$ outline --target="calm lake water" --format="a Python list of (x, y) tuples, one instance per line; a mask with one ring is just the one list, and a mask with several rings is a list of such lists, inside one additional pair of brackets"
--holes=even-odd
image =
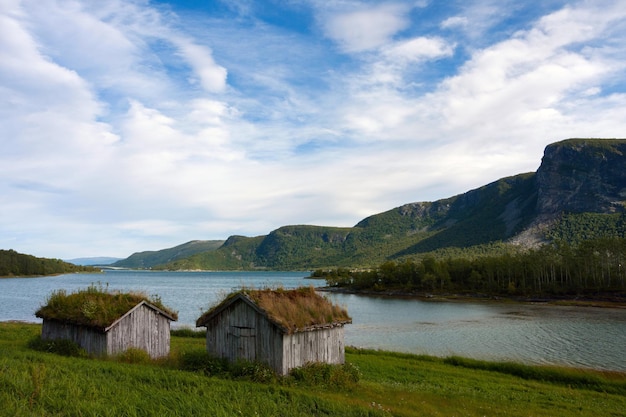
[[(626, 371), (626, 309), (565, 307), (525, 304), (503, 304), (497, 303), (424, 301), (343, 294), (327, 294), (333, 301), (347, 308), (354, 322), (346, 327), (346, 344), (352, 346), (440, 356), (458, 355), (486, 360), (511, 360), (534, 364), (555, 364), (602, 369)], [(41, 322), (33, 315), (52, 291), (59, 289), (70, 291), (85, 288), (93, 283), (117, 290), (139, 290), (151, 295), (159, 295), (165, 304), (179, 312), (179, 320), (172, 327), (193, 327), (201, 313), (232, 290), (242, 286), (257, 287), (282, 285), (286, 288), (308, 285), (323, 286), (325, 281), (306, 279), (307, 272), (183, 272), (107, 271), (102, 274), (75, 274), (41, 278), (0, 279), (0, 321), (17, 320), (32, 322)]]

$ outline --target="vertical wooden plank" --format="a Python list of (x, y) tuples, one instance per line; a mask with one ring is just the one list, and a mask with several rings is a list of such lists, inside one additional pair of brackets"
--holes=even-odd
[(44, 320), (42, 327), (42, 339), (47, 340), (57, 340), (59, 339), (70, 340), (76, 343), (88, 352), (89, 354), (98, 356), (106, 353), (106, 347), (104, 335), (92, 329), (81, 326), (49, 320)]

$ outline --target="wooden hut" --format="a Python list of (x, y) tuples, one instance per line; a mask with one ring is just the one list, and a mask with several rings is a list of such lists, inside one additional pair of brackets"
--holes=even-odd
[(170, 322), (177, 320), (177, 314), (169, 310), (157, 300), (151, 300), (143, 295), (135, 293), (110, 293), (91, 287), (89, 289), (68, 295), (63, 291), (57, 291), (50, 296), (48, 303), (36, 312), (36, 316), (43, 319), (42, 339), (47, 340), (67, 339), (76, 343), (92, 355), (98, 356), (119, 354), (131, 348), (143, 349), (153, 358), (168, 356), (170, 348)]
[(197, 327), (207, 327), (206, 346), (210, 354), (233, 361), (240, 359), (265, 363), (281, 375), (287, 374), (290, 369), (302, 366), (310, 362), (323, 362), (333, 364), (341, 364), (345, 362), (344, 325), (352, 322), (346, 310), (334, 305), (327, 298), (320, 296), (312, 287), (289, 290), (280, 289), (244, 290), (233, 293), (218, 305), (202, 315), (196, 322)]

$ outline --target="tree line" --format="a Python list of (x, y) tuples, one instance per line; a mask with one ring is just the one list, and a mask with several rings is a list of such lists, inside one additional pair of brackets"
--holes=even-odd
[(493, 295), (529, 296), (544, 295), (551, 296), (626, 291), (626, 238), (602, 238), (583, 242), (575, 246), (562, 242), (522, 252), (511, 252), (500, 255), (479, 257), (474, 259), (459, 257), (437, 258), (428, 255), (420, 259), (410, 259), (400, 262), (388, 261), (373, 269), (358, 271), (342, 268), (314, 271), (312, 276), (325, 278), (328, 286), (360, 290), (371, 290), (376, 291), (397, 290), (411, 292), (450, 292), (483, 293)]
[(0, 277), (21, 276), (36, 276), (49, 275), (78, 272), (97, 272), (96, 268), (85, 266), (78, 266), (58, 259), (40, 258), (30, 255), (22, 254), (12, 250), (0, 250)]

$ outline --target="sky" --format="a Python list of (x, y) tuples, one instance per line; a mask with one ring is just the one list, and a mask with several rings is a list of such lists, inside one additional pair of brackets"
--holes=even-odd
[(96, 256), (126, 257), (135, 252), (168, 248), (193, 240), (225, 239), (231, 235), (262, 236), (281, 226), (299, 224), (350, 227), (366, 217), (412, 202), (432, 201), (457, 195), (504, 177), (537, 170), (546, 145), (572, 137), (624, 138), (626, 129), (626, 0), (426, 0), (404, 1), (337, 0), (104, 0), (0, 0), (0, 247), (42, 257), (66, 259)]

